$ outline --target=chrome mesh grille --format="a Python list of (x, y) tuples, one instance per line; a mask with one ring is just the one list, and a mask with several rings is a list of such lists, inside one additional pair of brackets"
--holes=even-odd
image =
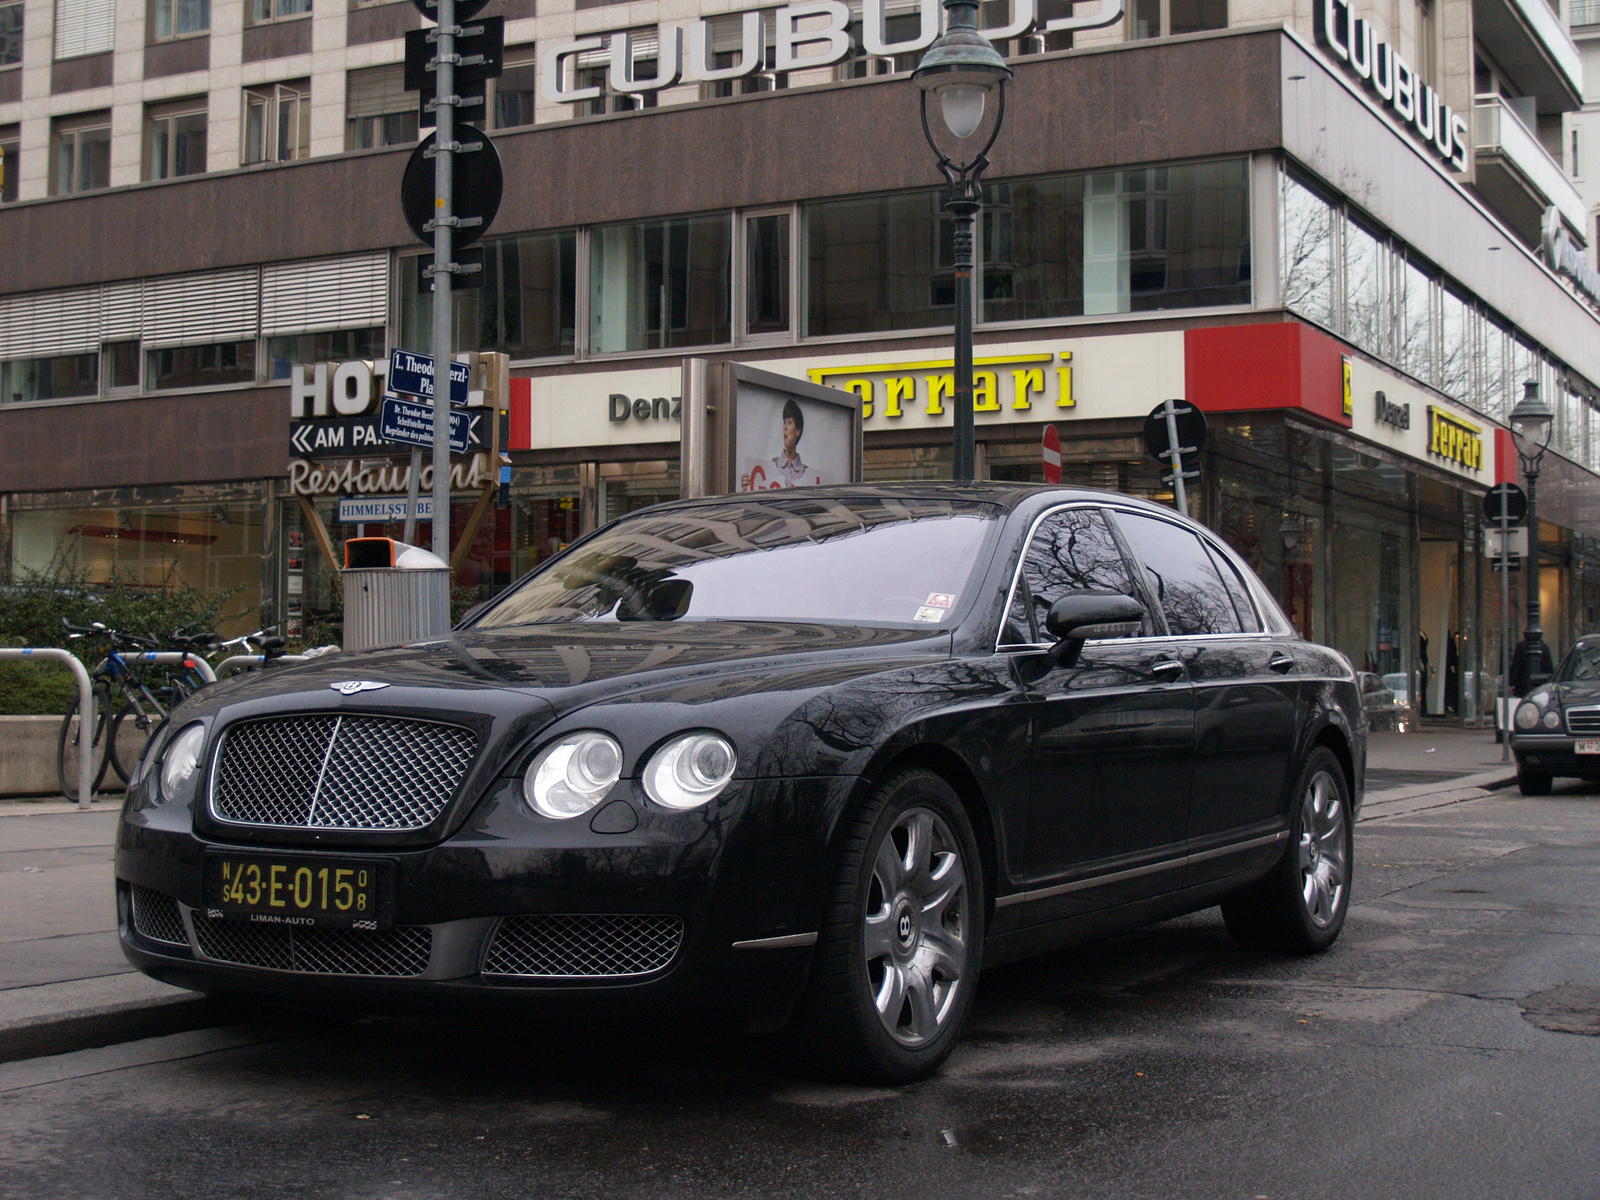
[(437, 818), (465, 776), (477, 749), (477, 739), (471, 731), (453, 725), (369, 716), (324, 714), (246, 722), (231, 727), (222, 739), (212, 791), (212, 811), (220, 820), (253, 825), (354, 830), (411, 830), (423, 828)]
[(1568, 709), (1565, 714), (1568, 729), (1573, 734), (1600, 734), (1600, 709), (1589, 708), (1587, 709)]
[(197, 911), (192, 914), (197, 942), (206, 958), (250, 967), (321, 974), (398, 977), (414, 977), (426, 972), (431, 954), (432, 930), (425, 926), (399, 926), (383, 932), (355, 932), (335, 929), (293, 928), (254, 924), (209, 916)]
[(139, 935), (150, 940), (188, 947), (189, 942), (176, 901), (173, 897), (155, 890), (136, 885), (131, 888), (133, 925)]
[(681, 943), (683, 928), (681, 918), (671, 915), (523, 915), (504, 918), (499, 924), (487, 954), (482, 974), (555, 978), (586, 978), (642, 975), (661, 970), (671, 963)]

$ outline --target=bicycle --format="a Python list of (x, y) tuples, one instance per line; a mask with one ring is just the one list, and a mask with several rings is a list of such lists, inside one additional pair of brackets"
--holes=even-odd
[[(97, 621), (88, 626), (73, 626), (64, 620), (69, 640), (92, 636), (106, 640), (107, 654), (92, 672), (96, 726), (91, 735), (93, 774), (91, 790), (99, 790), (108, 769), (113, 769), (124, 785), (128, 782), (148, 741), (162, 723), (171, 707), (207, 682), (190, 666), (153, 691), (129, 664), (144, 653), (160, 649), (157, 638), (114, 630)], [(67, 796), (77, 795), (78, 749), (82, 725), (78, 699), (74, 699), (64, 716), (58, 736), (58, 782)], [(198, 647), (216, 643), (216, 634), (190, 634), (186, 628), (174, 632), (172, 640), (180, 644), (183, 653), (198, 653)], [(167, 699), (164, 705), (157, 692)]]

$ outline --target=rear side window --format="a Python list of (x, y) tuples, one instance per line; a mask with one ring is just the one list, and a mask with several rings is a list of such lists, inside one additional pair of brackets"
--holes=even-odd
[(1137, 591), (1109, 524), (1101, 511), (1087, 507), (1053, 512), (1039, 524), (1027, 548), (1002, 641), (1011, 644), (1049, 641), (1043, 632), (1050, 605), (1068, 593), (1087, 590), (1108, 591), (1137, 597)]
[(1141, 514), (1118, 511), (1117, 520), (1146, 576), (1150, 592), (1160, 605), (1172, 635), (1220, 634), (1241, 632), (1240, 621), (1222, 575), (1199, 537), (1177, 524)]
[(1261, 631), (1262, 627), (1250, 598), (1247, 586), (1232, 563), (1213, 546), (1207, 544), (1206, 548), (1232, 600), (1241, 630), (1252, 633)]

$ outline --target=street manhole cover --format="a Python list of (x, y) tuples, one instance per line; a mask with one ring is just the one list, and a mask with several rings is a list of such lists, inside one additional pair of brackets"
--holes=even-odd
[(1600, 1037), (1600, 987), (1579, 985), (1569, 983), (1550, 990), (1532, 994), (1520, 1002), (1524, 1018), (1539, 1027), (1551, 1031)]

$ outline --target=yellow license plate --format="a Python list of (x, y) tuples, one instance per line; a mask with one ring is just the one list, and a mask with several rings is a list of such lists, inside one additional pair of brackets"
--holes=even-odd
[(246, 920), (255, 923), (305, 927), (313, 926), (373, 930), (385, 928), (392, 922), (393, 862), (383, 860), (219, 853), (211, 853), (205, 859), (205, 896), (207, 908), (214, 915)]

